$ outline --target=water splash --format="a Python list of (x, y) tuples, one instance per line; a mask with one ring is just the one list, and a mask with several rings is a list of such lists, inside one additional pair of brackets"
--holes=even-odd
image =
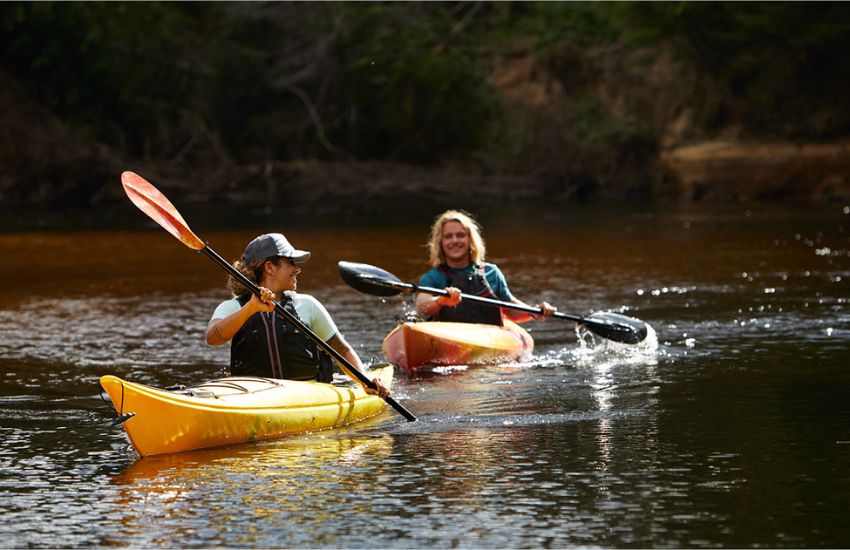
[(626, 344), (612, 341), (598, 337), (582, 326), (575, 327), (579, 345), (573, 352), (574, 361), (578, 365), (597, 365), (601, 363), (610, 364), (657, 364), (658, 341), (657, 334), (653, 327), (647, 323), (647, 337), (638, 344)]

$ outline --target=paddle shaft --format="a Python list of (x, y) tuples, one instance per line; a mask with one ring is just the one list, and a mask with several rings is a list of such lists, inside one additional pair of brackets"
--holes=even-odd
[[(308, 338), (338, 361), (342, 369), (350, 376), (356, 378), (363, 384), (371, 389), (376, 389), (376, 384), (356, 368), (337, 351), (317, 335), (299, 319), (294, 315), (284, 309), (280, 304), (275, 302), (275, 312), (282, 316), (305, 334)], [(253, 293), (257, 296), (261, 295), (259, 287), (207, 245), (201, 251), (237, 279)], [(389, 395), (384, 400), (394, 408), (409, 421), (417, 421), (416, 417)]]
[[(462, 300), (487, 304), (529, 313), (542, 315), (543, 311), (539, 308), (478, 296), (466, 294), (461, 294)], [(448, 290), (421, 286), (410, 283), (395, 283), (394, 281), (393, 286), (404, 287), (408, 290), (414, 292), (422, 292), (442, 296), (449, 296)], [(581, 323), (586, 321), (585, 317), (558, 312), (556, 312), (552, 315), (562, 319), (575, 321)]]
[[(618, 328), (617, 324), (613, 324), (598, 320), (590, 319), (578, 315), (556, 312), (552, 316), (562, 319), (570, 320), (584, 326), (593, 333), (605, 338), (620, 342), (633, 344), (643, 339), (646, 334), (645, 328), (642, 335), (631, 328)], [(535, 314), (542, 314), (542, 310), (534, 307), (473, 295), (461, 294), (463, 300), (477, 302)], [(410, 284), (412, 290), (444, 296), (450, 295), (447, 290)], [(623, 327), (622, 322), (619, 327)]]

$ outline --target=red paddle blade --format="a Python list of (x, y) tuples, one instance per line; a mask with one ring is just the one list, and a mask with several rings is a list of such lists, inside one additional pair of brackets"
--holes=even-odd
[(121, 177), (122, 184), (127, 195), (135, 205), (167, 231), (187, 246), (195, 250), (202, 250), (206, 246), (190, 229), (178, 211), (164, 195), (150, 183), (140, 176), (130, 171), (125, 171)]

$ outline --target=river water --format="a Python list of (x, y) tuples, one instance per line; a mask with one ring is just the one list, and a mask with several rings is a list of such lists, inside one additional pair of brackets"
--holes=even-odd
[[(225, 374), (228, 351), (204, 345), (202, 334), (214, 306), (225, 297), (221, 270), (162, 231), (140, 221), (143, 215), (109, 230), (30, 229), (0, 233), (0, 420), (2, 485), (0, 547), (156, 546), (203, 547), (845, 547), (850, 546), (850, 308), (850, 209), (841, 204), (807, 208), (775, 207), (574, 209), (518, 218), (493, 212), (482, 216), (491, 260), (501, 265), (516, 296), (535, 303), (544, 299), (570, 314), (612, 309), (645, 320), (655, 329), (657, 344), (622, 349), (578, 338), (572, 323), (555, 319), (528, 324), (537, 346), (529, 363), (397, 374), (393, 395), (421, 420), (410, 424), (391, 410), (360, 426), (268, 442), (139, 459), (100, 396), (97, 379), (105, 373), (156, 386), (191, 383)], [(240, 229), (206, 218), (194, 229), (222, 255), (233, 259), (256, 233), (282, 229), (296, 246), (314, 252), (300, 277), (299, 290), (318, 296), (365, 361), (381, 361), (380, 340), (411, 308), (411, 297), (376, 298), (355, 292), (340, 281), (335, 263), (341, 259), (374, 264), (412, 281), (423, 271), (428, 217), (298, 221), (266, 211)]]

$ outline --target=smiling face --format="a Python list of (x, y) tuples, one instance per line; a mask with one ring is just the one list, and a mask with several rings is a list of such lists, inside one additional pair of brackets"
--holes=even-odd
[(469, 264), (470, 260), (469, 236), (462, 224), (457, 221), (451, 220), (444, 223), (442, 227), (441, 240), (441, 246), (448, 266), (455, 268), (464, 268)]
[(301, 272), (301, 268), (291, 259), (279, 257), (274, 260), (267, 260), (264, 265), (263, 278), (260, 285), (267, 288), (276, 294), (291, 290), (295, 290), (297, 286), (297, 275)]

